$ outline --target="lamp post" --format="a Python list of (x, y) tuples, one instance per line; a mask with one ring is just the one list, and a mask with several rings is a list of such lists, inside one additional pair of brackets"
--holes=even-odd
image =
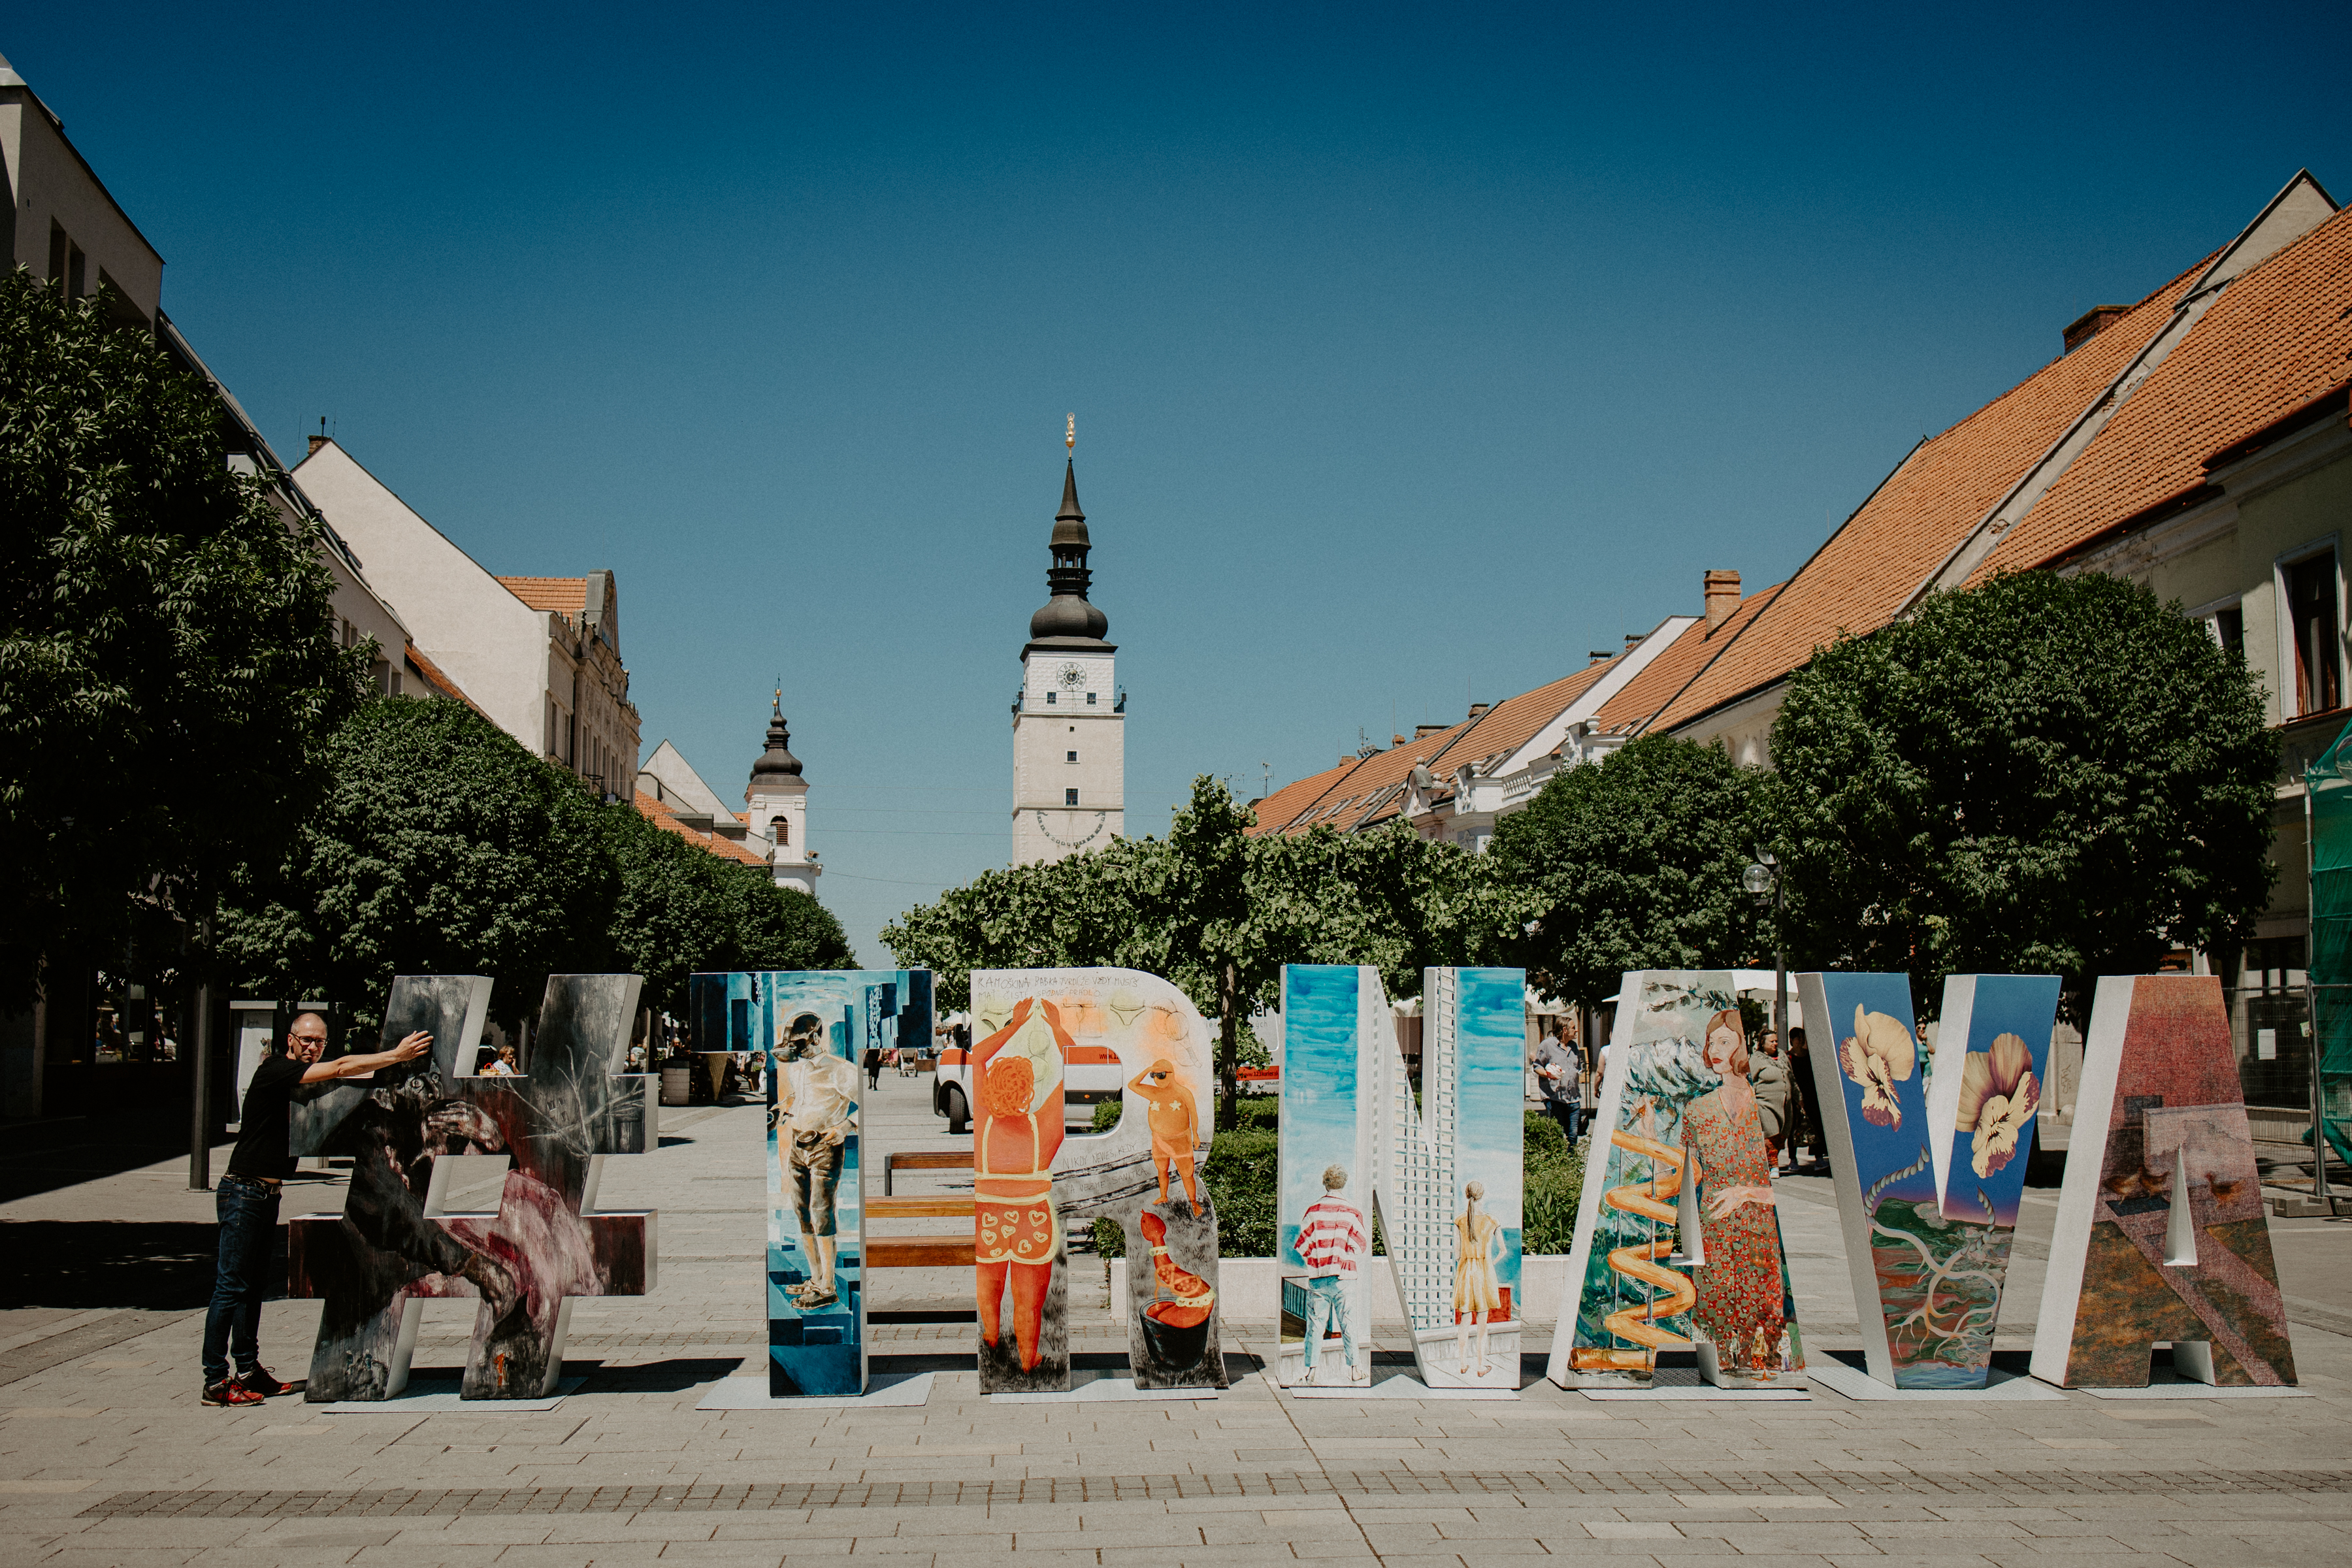
[(1779, 919), (1782, 907), (1782, 887), (1776, 857), (1770, 850), (1759, 847), (1755, 850), (1756, 861), (1746, 868), (1740, 879), (1743, 889), (1755, 898), (1760, 907), (1769, 903), (1773, 915), (1776, 965), (1776, 994), (1772, 1027), (1784, 1043), (1787, 1037), (1788, 991), (1785, 954), (1780, 941)]

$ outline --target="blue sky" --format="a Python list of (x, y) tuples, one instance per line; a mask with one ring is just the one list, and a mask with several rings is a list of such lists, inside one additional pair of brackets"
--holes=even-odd
[(869, 964), (890, 913), (1009, 854), (1010, 702), (1058, 490), (1062, 416), (1075, 409), (1099, 585), (1129, 691), (1129, 829), (1156, 833), (1196, 772), (1228, 774), (1244, 798), (1372, 739), (1549, 680), (1696, 600), (1703, 568), (1737, 567), (1752, 585), (1787, 574), (1906, 450), (2053, 356), (2062, 326), (2093, 303), (2136, 299), (2232, 234), (2301, 165), (2352, 196), (2352, 126), (2339, 111), (2352, 9), (2257, 3), (2228, 16), (2179, 7), (1608, 11), (1563, 7), (770, 7), (31, 8), (0, 25), (0, 42), (167, 259), (165, 305), (289, 457), (321, 413), (355, 456), (497, 572), (556, 574), (614, 568), (646, 745), (672, 738), (724, 793), (740, 788), (781, 670), (832, 903)]

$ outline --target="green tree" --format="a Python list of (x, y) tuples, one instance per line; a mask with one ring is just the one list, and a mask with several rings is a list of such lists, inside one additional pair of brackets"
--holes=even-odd
[(371, 648), (341, 649), (329, 631), (331, 586), (313, 523), (278, 506), (262, 482), (227, 468), (210, 391), (172, 367), (148, 331), (113, 325), (110, 295), (67, 304), (20, 268), (0, 279), (0, 745), (11, 761), (0, 782), (0, 1008), (28, 1004), (45, 954), (118, 945), (138, 911), (200, 917), (239, 864), (275, 860), (324, 785), (320, 742), (360, 699)]
[(368, 703), (321, 748), (333, 784), (278, 866), (245, 879), (223, 910), (218, 940), (223, 964), (233, 976), (268, 996), (320, 992), (366, 1006), (381, 1002), (396, 973), (484, 973), (495, 977), (492, 1015), (509, 1028), (539, 1005), (548, 973), (604, 971), (614, 953), (607, 928), (620, 891), (618, 874), (595, 816), (600, 809), (581, 788), (467, 707), (446, 700), (380, 699)]
[(2022, 574), (1926, 600), (1913, 617), (1823, 648), (1793, 679), (1773, 731), (1790, 949), (1811, 965), (1909, 972), (1921, 1011), (1933, 1013), (1948, 973), (2051, 971), (2065, 976), (2065, 1016), (2084, 1023), (2096, 975), (2148, 972), (2174, 947), (2225, 948), (2248, 939), (2275, 873), (2267, 859), (2278, 747), (2264, 726), (2263, 695), (2242, 661), (2138, 584), (2102, 574)]
[(1536, 984), (1551, 994), (1586, 1005), (1599, 1005), (1617, 995), (1625, 970), (1735, 966), (1757, 961), (1769, 948), (1754, 901), (1741, 890), (1740, 877), (1769, 822), (1761, 774), (1735, 765), (1722, 750), (1662, 736), (1637, 737), (1597, 763), (1558, 771), (1525, 809), (1498, 822), (1491, 852), (1497, 876), (1522, 893), (1533, 929), (1502, 945), (1521, 955)]

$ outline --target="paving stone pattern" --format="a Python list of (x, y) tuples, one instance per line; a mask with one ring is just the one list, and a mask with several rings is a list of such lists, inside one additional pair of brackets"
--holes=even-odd
[[(240, 1412), (203, 1409), (195, 1397), (200, 1314), (34, 1305), (0, 1315), (0, 1563), (120, 1565), (758, 1563), (881, 1554), (896, 1568), (976, 1568), (979, 1563), (1186, 1568), (1328, 1560), (1402, 1568), (1511, 1568), (1545, 1556), (1660, 1563), (1759, 1555), (1795, 1564), (1970, 1568), (2261, 1568), (2352, 1563), (2352, 1341), (2297, 1322), (2297, 1358), (2315, 1399), (1854, 1404), (1823, 1390), (1803, 1404), (1612, 1403), (1530, 1382), (1517, 1402), (1294, 1400), (1255, 1372), (1274, 1342), (1257, 1302), (1227, 1302), (1237, 1384), (1221, 1399), (991, 1406), (970, 1368), (971, 1322), (876, 1321), (877, 1366), (936, 1369), (925, 1406), (698, 1413), (698, 1398), (718, 1378), (761, 1370), (760, 1110), (671, 1112), (661, 1154), (608, 1167), (605, 1204), (659, 1208), (665, 1253), (653, 1296), (579, 1303), (567, 1369), (587, 1384), (551, 1412), (321, 1415), (289, 1398)], [(103, 1178), (0, 1207), (7, 1220), (185, 1223), (210, 1216), (210, 1200), (154, 1170)], [(1814, 1352), (1858, 1344), (1833, 1210), (1787, 1183), (1789, 1245)], [(1126, 1343), (1092, 1260), (1080, 1261), (1073, 1306), (1081, 1364), (1116, 1366)], [(946, 1147), (919, 1085), (887, 1079), (869, 1133), (881, 1146)], [(969, 1273), (905, 1269), (877, 1281), (877, 1311), (969, 1311)], [(456, 1368), (472, 1324), (468, 1303), (428, 1305), (416, 1359), (421, 1370)], [(299, 1369), (316, 1321), (316, 1302), (274, 1301), (264, 1311), (267, 1359)], [(2021, 1348), (2031, 1300), (2003, 1319), (2002, 1348)], [(331, 1210), (341, 1192), (316, 1184), (295, 1202)], [(2337, 1247), (2349, 1224), (2312, 1230), (2308, 1248)], [(1538, 1365), (1549, 1337), (1534, 1311), (1527, 1351)], [(1410, 1348), (1384, 1333), (1382, 1361), (1399, 1365)], [(496, 1190), (488, 1169), (458, 1184)]]

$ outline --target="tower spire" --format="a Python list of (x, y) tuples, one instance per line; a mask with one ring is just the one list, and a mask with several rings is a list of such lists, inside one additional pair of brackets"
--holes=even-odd
[(1092, 543), (1075, 485), (1075, 414), (1071, 414), (1066, 426), (1066, 468), (1064, 492), (1049, 541), (1050, 564), (1047, 576), (1051, 600), (1033, 616), (1030, 629), (1031, 642), (1072, 647), (1107, 647), (1108, 616), (1087, 600), (1092, 578), (1088, 562)]

